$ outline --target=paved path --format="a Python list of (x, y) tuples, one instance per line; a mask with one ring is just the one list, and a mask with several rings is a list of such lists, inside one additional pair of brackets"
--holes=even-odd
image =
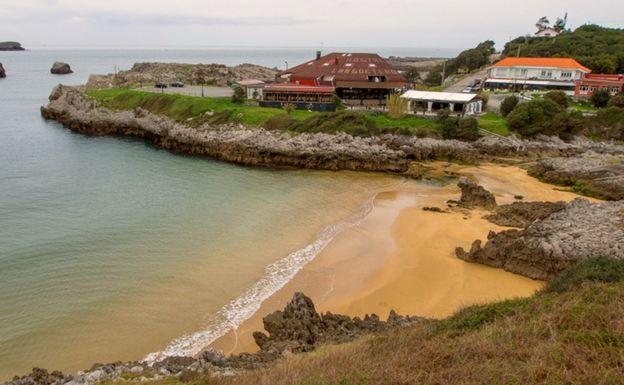
[(451, 85), (444, 90), (447, 92), (455, 92), (460, 93), (463, 89), (467, 87), (469, 82), (475, 79), (485, 79), (487, 75), (487, 69), (486, 69), (470, 74)]
[[(185, 87), (179, 88), (169, 87), (163, 90), (156, 88), (152, 86), (145, 86), (137, 89), (148, 92), (159, 93), (175, 94), (179, 94), (193, 96), (201, 96), (201, 86), (191, 85), (185, 85)], [(204, 86), (204, 97), (228, 97), (232, 96), (233, 92), (232, 88), (226, 87)]]

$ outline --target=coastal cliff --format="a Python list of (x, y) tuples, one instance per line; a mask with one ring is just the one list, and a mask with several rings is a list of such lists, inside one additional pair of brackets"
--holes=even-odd
[(451, 159), (470, 162), (487, 161), (502, 156), (525, 157), (548, 156), (576, 156), (590, 150), (600, 154), (611, 154), (618, 159), (624, 159), (624, 146), (613, 143), (595, 142), (582, 138), (577, 138), (570, 142), (564, 142), (557, 138), (541, 137), (535, 140), (504, 139), (492, 136), (485, 137), (473, 142), (420, 138), (414, 136), (387, 134), (369, 137), (360, 137), (347, 134), (305, 133), (294, 135), (288, 132), (274, 131), (232, 123), (218, 125), (205, 123), (178, 122), (164, 116), (154, 114), (140, 107), (133, 110), (111, 110), (101, 107), (96, 100), (88, 97), (81, 88), (58, 86), (52, 92), (49, 104), (40, 109), (45, 118), (55, 120), (74, 131), (91, 135), (116, 135), (140, 138), (161, 148), (181, 153), (210, 156), (216, 159), (244, 165), (335, 170), (355, 170), (393, 172), (414, 175), (410, 169), (413, 162), (437, 159)]

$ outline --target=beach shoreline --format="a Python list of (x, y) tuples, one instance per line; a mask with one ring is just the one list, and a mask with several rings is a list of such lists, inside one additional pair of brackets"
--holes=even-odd
[[(428, 318), (443, 318), (466, 306), (519, 297), (528, 297), (543, 287), (544, 283), (483, 265), (467, 263), (455, 257), (454, 250), (457, 246), (468, 247), (476, 239), (485, 240), (489, 231), (505, 229), (481, 218), (488, 212), (480, 210), (464, 210), (441, 213), (423, 210), (424, 206), (446, 209), (446, 201), (459, 198), (459, 190), (453, 182), (446, 185), (403, 185), (395, 190), (377, 193), (373, 208), (363, 221), (336, 236), (329, 245), (310, 262), (290, 281), (263, 303), (255, 314), (237, 328), (210, 344), (210, 348), (233, 354), (258, 351), (251, 333), (263, 329), (262, 317), (283, 307), (296, 291), (303, 291), (313, 299), (319, 311), (358, 316), (374, 313), (385, 319), (390, 311)], [(558, 190), (529, 176), (526, 171), (517, 167), (496, 165), (466, 166), (441, 162), (435, 162), (429, 165), (441, 173), (457, 174), (470, 176), (492, 191), (500, 204), (511, 203), (521, 194), (526, 201), (570, 201), (578, 196), (574, 193)]]

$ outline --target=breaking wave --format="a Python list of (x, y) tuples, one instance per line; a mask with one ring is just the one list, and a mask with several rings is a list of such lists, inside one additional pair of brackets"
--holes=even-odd
[(374, 196), (362, 206), (359, 211), (341, 222), (326, 226), (319, 234), (315, 241), (277, 261), (267, 266), (262, 277), (241, 295), (220, 309), (215, 315), (211, 316), (204, 329), (193, 334), (180, 337), (170, 342), (164, 350), (148, 354), (144, 359), (147, 363), (154, 363), (172, 356), (196, 356), (210, 344), (230, 331), (237, 328), (256, 313), (264, 301), (288, 283), (305, 265), (311, 261), (330, 243), (333, 238), (345, 230), (360, 223), (373, 208)]

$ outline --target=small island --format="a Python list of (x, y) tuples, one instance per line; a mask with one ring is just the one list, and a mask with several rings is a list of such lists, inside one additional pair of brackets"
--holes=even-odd
[(7, 41), (5, 42), (0, 42), (0, 51), (23, 51), (25, 50), (20, 43), (11, 41)]

